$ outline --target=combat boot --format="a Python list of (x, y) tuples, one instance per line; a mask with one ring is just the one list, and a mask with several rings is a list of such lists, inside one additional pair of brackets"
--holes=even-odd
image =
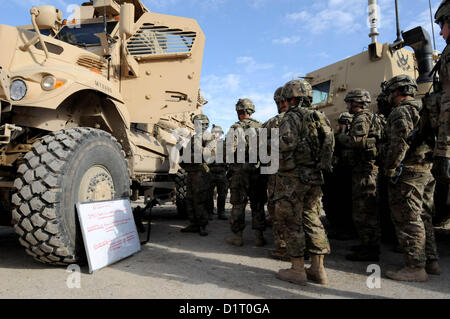
[(200, 231), (200, 227), (198, 225), (194, 225), (192, 224), (180, 230), (183, 233), (196, 233)]
[(239, 246), (237, 247), (243, 246), (243, 233), (244, 232), (240, 231), (237, 233), (233, 233), (233, 235), (227, 238), (226, 239), (226, 243), (235, 246)]
[(391, 279), (398, 281), (422, 282), (428, 281), (428, 277), (427, 273), (424, 268), (405, 266), (405, 267), (398, 271), (388, 271), (386, 272), (386, 276)]
[(425, 269), (427, 274), (432, 275), (440, 275), (441, 273), (440, 267), (439, 266), (438, 261), (430, 261), (426, 263), (426, 265)]
[(199, 231), (200, 236), (208, 236), (208, 231), (207, 231), (205, 226), (200, 226)]
[(259, 230), (256, 230), (255, 233), (255, 244), (257, 247), (261, 247), (266, 245), (266, 241), (264, 237), (263, 232)]
[(312, 254), (311, 257), (311, 265), (309, 268), (305, 269), (306, 273), (308, 279), (318, 284), (324, 285), (328, 285), (328, 280), (326, 272), (323, 264), (324, 256), (325, 255), (316, 255)]
[(300, 285), (306, 285), (307, 283), (307, 277), (304, 266), (304, 258), (292, 258), (291, 256), (291, 261), (292, 265), (291, 269), (280, 270), (277, 275), (277, 278), (281, 280), (286, 281)]
[(363, 246), (365, 247), (358, 250), (357, 250), (353, 253), (346, 256), (346, 259), (352, 261), (361, 261), (378, 262), (379, 260), (379, 253), (380, 255), (379, 247), (377, 247)]

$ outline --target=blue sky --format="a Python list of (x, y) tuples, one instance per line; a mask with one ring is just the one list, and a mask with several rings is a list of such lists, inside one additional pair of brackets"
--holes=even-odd
[[(369, 43), (367, 20), (367, 0), (203, 0), (144, 0), (145, 5), (153, 12), (196, 18), (206, 35), (206, 44), (203, 65), (201, 85), (202, 91), (209, 102), (204, 108), (204, 112), (214, 124), (221, 125), (225, 131), (236, 121), (235, 106), (237, 99), (247, 97), (253, 100), (257, 109), (254, 118), (264, 121), (276, 114), (276, 107), (272, 99), (274, 90), (296, 76), (302, 76), (309, 72), (366, 50)], [(34, 5), (51, 4), (65, 11), (65, 18), (69, 15), (66, 8), (71, 4), (81, 4), (83, 0), (0, 0), (0, 23), (14, 25), (29, 24), (29, 8)], [(419, 25), (423, 26), (431, 33), (430, 18), (428, 0), (399, 0), (401, 29), (405, 31)], [(396, 38), (394, 0), (377, 0), (381, 13), (379, 43), (393, 42)], [(439, 27), (435, 24), (436, 48), (442, 52), (445, 44), (439, 34)], [(432, 0), (433, 14), (442, 0)]]

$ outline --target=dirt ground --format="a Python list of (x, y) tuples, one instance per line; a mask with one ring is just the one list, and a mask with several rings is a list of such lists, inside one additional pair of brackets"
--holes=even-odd
[[(348, 252), (349, 247), (357, 241), (331, 241), (332, 254), (326, 257), (325, 262), (329, 278), (329, 285), (325, 287), (313, 284), (303, 287), (278, 280), (275, 275), (279, 269), (289, 268), (290, 263), (268, 258), (269, 250), (273, 248), (273, 239), (270, 227), (265, 234), (270, 244), (262, 248), (255, 247), (251, 228), (250, 213), (247, 214), (247, 227), (244, 233), (245, 246), (239, 248), (228, 246), (223, 239), (231, 233), (228, 222), (215, 219), (209, 225), (210, 236), (201, 238), (198, 234), (182, 234), (179, 230), (188, 223), (177, 216), (175, 206), (165, 206), (154, 208), (153, 217), (151, 242), (142, 247), (142, 252), (90, 275), (87, 266), (81, 267), (81, 288), (68, 288), (67, 280), (70, 273), (63, 267), (46, 266), (36, 262), (23, 251), (12, 228), (0, 227), (0, 298), (57, 298), (106, 299), (110, 298), (163, 299), (243, 299), (350, 298), (450, 298), (450, 230), (437, 230), (438, 243), (441, 260), (442, 276), (431, 276), (427, 283), (406, 283), (391, 281), (384, 276), (386, 270), (400, 268), (402, 264), (402, 255), (392, 251), (390, 245), (383, 245), (380, 267), (382, 275), (380, 288), (368, 289), (367, 280), (371, 273), (367, 272), (368, 263), (346, 261), (344, 257)], [(145, 233), (140, 238), (145, 239)]]

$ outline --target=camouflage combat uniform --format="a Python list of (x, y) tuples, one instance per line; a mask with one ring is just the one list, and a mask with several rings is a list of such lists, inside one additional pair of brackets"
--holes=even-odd
[(207, 147), (210, 151), (214, 149), (214, 140), (212, 136), (209, 132), (205, 131), (201, 136), (197, 135), (193, 135), (190, 141), (186, 147), (191, 149), (191, 163), (181, 163), (181, 167), (187, 172), (186, 189), (186, 211), (191, 225), (196, 226), (203, 227), (208, 224), (208, 218), (209, 184), (210, 182), (209, 169), (206, 163), (194, 163), (194, 152), (196, 148), (203, 152)]
[[(270, 216), (274, 221), (275, 217), (275, 194), (276, 178), (276, 174), (272, 174), (267, 176), (267, 208)], [(262, 127), (268, 130), (267, 138), (269, 142), (271, 138), (271, 129), (275, 129), (279, 128), (279, 125), (285, 113), (281, 113), (265, 122)], [(273, 225), (273, 230), (274, 240), (277, 247), (285, 247), (286, 245), (283, 239), (283, 235), (279, 229), (277, 229), (276, 225)]]
[[(245, 212), (246, 206), (249, 200), (252, 213), (252, 229), (262, 231), (266, 229), (264, 206), (267, 200), (267, 195), (265, 191), (265, 184), (261, 182), (261, 177), (259, 173), (259, 163), (255, 164), (247, 163), (236, 163), (230, 164), (230, 168), (232, 176), (230, 186), (231, 197), (230, 201), (233, 206), (230, 220), (232, 232), (236, 234), (243, 231), (245, 227)], [(236, 122), (230, 129), (230, 133), (241, 128), (244, 132), (248, 130), (254, 129), (254, 133), (258, 134), (258, 128), (262, 127), (261, 123), (251, 118)], [(236, 151), (238, 141), (236, 137), (234, 145)]]
[(322, 186), (323, 196), (323, 206), (327, 219), (331, 226), (327, 237), (345, 240), (355, 237), (356, 233), (352, 216), (352, 193), (351, 195), (352, 183), (351, 172), (352, 168), (348, 163), (348, 154), (352, 152), (348, 150), (339, 142), (338, 134), (348, 134), (353, 117), (350, 113), (346, 112), (340, 115), (338, 119), (338, 124), (347, 126), (341, 132), (339, 127), (335, 135), (336, 142), (333, 159), (333, 172), (324, 172), (324, 178), (325, 182)]
[(444, 222), (450, 217), (450, 204), (449, 200), (450, 196), (450, 47), (448, 44), (441, 55), (439, 75), (441, 91), (434, 96), (435, 100), (430, 103), (424, 103), (432, 106), (429, 110), (431, 121), (431, 125), (436, 132), (437, 138), (434, 153), (434, 166), (432, 172), (437, 181), (435, 195), (436, 220), (437, 224)]
[(353, 220), (355, 224), (360, 240), (363, 246), (378, 249), (380, 242), (380, 233), (379, 218), (376, 206), (376, 195), (378, 168), (375, 164), (376, 152), (376, 147), (375, 142), (371, 136), (374, 116), (369, 110), (362, 110), (354, 115), (349, 134), (340, 134), (336, 139), (345, 147), (352, 150), (352, 154), (349, 165), (352, 167), (352, 200), (353, 204), (352, 211)]
[(226, 176), (227, 172), (227, 164), (223, 163), (219, 164), (220, 163), (213, 163), (208, 165), (210, 169), (210, 204), (212, 207), (212, 211), (214, 208), (214, 191), (217, 187), (217, 214), (222, 217), (225, 212), (225, 207), (226, 199), (228, 191), (228, 181)]
[[(440, 105), (439, 126), (438, 130), (438, 134), (436, 143), (436, 147), (433, 154), (437, 157), (447, 158), (447, 163), (450, 156), (450, 46), (447, 46), (442, 54), (441, 62), (440, 75), (440, 80), (443, 92)], [(448, 172), (447, 173), (447, 184), (448, 182)]]
[[(422, 103), (409, 96), (394, 109), (389, 116), (387, 123), (386, 131), (388, 142), (384, 164), (385, 174), (393, 180), (389, 185), (389, 200), (393, 222), (396, 228), (397, 238), (404, 252), (406, 266), (424, 268), (427, 262), (436, 261), (438, 256), (432, 224), (433, 200), (435, 181), (430, 171), (432, 164), (429, 155), (432, 149), (424, 142), (412, 148), (408, 143), (411, 132), (416, 128), (420, 119), (419, 111), (422, 107)], [(404, 170), (399, 171), (402, 164)]]
[(275, 197), (275, 225), (283, 233), (289, 255), (294, 258), (304, 257), (306, 247), (312, 255), (324, 255), (330, 253), (330, 245), (320, 218), (321, 212), (321, 204), (323, 177), (316, 159), (312, 159), (310, 147), (305, 136), (305, 126), (303, 120), (304, 116), (311, 116), (312, 111), (299, 107), (295, 107), (286, 112), (280, 123), (280, 167), (276, 176)]

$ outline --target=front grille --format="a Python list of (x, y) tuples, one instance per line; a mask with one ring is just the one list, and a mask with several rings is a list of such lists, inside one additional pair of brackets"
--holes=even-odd
[(134, 36), (129, 39), (127, 48), (131, 55), (135, 56), (152, 55), (160, 55), (182, 53), (187, 53), (191, 52), (193, 46), (196, 38), (196, 33), (194, 32), (177, 29), (171, 29), (165, 26), (156, 26), (153, 24), (145, 23)]

